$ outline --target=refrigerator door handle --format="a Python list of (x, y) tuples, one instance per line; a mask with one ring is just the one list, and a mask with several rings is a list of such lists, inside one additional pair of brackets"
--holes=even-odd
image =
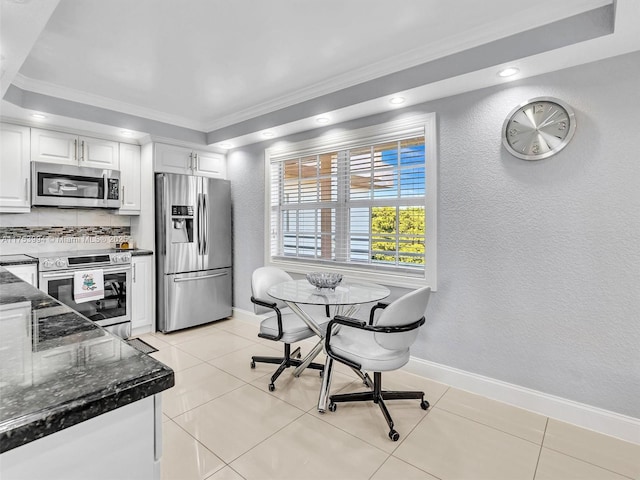
[(203, 246), (202, 253), (203, 255), (208, 254), (208, 213), (208, 200), (207, 202), (208, 195), (203, 193), (203, 222), (202, 220), (203, 226)]
[(228, 275), (228, 273), (221, 273), (217, 274), (207, 275), (195, 277), (179, 278), (175, 278), (173, 279), (174, 283), (178, 283), (183, 282), (200, 280), (213, 278), (220, 277)]
[(197, 194), (197, 222), (196, 220), (198, 232), (197, 243), (198, 241), (197, 250), (199, 255), (202, 255), (202, 237), (203, 233), (202, 222), (202, 194)]
[(161, 176), (162, 182), (162, 195), (160, 198), (160, 209), (161, 215), (158, 216), (161, 220), (160, 228), (162, 241), (161, 246), (162, 247), (161, 252), (164, 258), (165, 265), (165, 269), (168, 269), (167, 244), (168, 233), (167, 230), (168, 221), (167, 216), (169, 215), (166, 203), (169, 197), (168, 188), (167, 178), (164, 174)]

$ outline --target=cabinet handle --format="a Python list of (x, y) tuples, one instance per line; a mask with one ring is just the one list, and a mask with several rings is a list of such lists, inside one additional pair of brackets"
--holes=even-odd
[(131, 266), (133, 266), (133, 278), (132, 280), (135, 284), (136, 280), (136, 265), (135, 263)]
[(74, 141), (74, 159), (77, 161), (79, 161), (78, 145), (78, 141), (76, 138)]
[(123, 184), (122, 189), (122, 203), (125, 203), (125, 187)]
[(84, 145), (85, 147), (85, 143), (83, 140), (81, 143), (81, 150), (82, 154), (81, 157), (81, 161), (85, 162), (85, 150)]
[(195, 169), (198, 170), (199, 170), (199, 156), (197, 153), (193, 155), (195, 155)]
[(189, 155), (189, 169), (192, 170), (193, 170), (193, 155), (191, 152)]
[(30, 204), (29, 185), (29, 178), (25, 178), (25, 197), (26, 201)]

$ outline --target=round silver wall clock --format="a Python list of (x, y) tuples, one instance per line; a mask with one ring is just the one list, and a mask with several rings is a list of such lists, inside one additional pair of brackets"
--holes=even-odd
[(523, 103), (512, 110), (505, 120), (502, 129), (503, 146), (513, 155), (524, 160), (539, 160), (552, 156), (564, 148), (572, 138), (576, 127), (575, 115), (571, 107), (563, 101), (550, 97), (537, 97)]

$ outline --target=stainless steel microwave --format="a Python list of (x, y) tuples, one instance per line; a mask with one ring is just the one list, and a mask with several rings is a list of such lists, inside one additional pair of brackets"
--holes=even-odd
[(120, 174), (119, 170), (113, 170), (38, 162), (32, 162), (32, 206), (39, 206), (111, 208), (120, 208)]

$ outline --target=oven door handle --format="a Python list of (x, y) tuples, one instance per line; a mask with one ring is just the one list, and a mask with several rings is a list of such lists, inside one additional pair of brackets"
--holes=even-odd
[[(73, 273), (78, 270), (69, 270), (65, 272), (55, 273), (41, 273), (41, 277), (44, 279), (49, 278), (73, 277)], [(113, 268), (104, 268), (102, 269), (104, 273), (113, 273), (126, 272), (131, 270), (131, 267), (117, 267)]]
[(219, 277), (228, 275), (228, 271), (227, 273), (223, 273), (207, 275), (195, 277), (181, 278), (174, 278), (174, 282), (176, 283), (183, 282), (200, 280)]

